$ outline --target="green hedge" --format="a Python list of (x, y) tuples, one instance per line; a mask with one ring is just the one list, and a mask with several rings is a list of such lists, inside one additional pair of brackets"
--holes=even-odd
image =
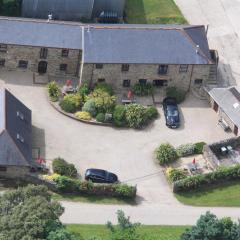
[(205, 144), (206, 146), (206, 143), (204, 142), (197, 142), (199, 143), (195, 143), (195, 154), (202, 154), (203, 152), (203, 148)]
[(57, 189), (61, 192), (66, 193), (82, 194), (91, 195), (102, 196), (117, 197), (127, 199), (133, 199), (136, 197), (136, 193), (137, 191), (136, 186), (130, 186), (126, 184), (95, 184), (90, 181), (82, 181), (78, 179), (72, 179), (68, 177), (64, 176), (60, 176), (54, 180), (56, 184)]
[(138, 83), (133, 86), (133, 91), (135, 95), (140, 96), (146, 96), (151, 95), (153, 94), (154, 88), (152, 84), (148, 83), (146, 84), (142, 84)]
[(235, 180), (240, 180), (240, 164), (233, 167), (225, 168), (220, 168), (217, 170), (213, 172), (205, 174), (199, 174), (194, 176), (188, 177), (182, 180), (176, 181), (174, 184), (174, 192), (189, 191), (199, 188), (214, 184), (218, 184), (222, 182), (230, 181)]
[(175, 87), (169, 87), (166, 89), (166, 93), (167, 97), (171, 97), (175, 98), (178, 104), (184, 101), (185, 99), (186, 94), (183, 90), (179, 89), (178, 89)]

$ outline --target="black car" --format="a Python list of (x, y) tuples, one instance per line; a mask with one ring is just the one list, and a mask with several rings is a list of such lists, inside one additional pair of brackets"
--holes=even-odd
[(109, 172), (105, 170), (99, 169), (87, 169), (85, 173), (85, 180), (91, 180), (92, 182), (99, 183), (114, 183), (118, 182), (118, 178), (116, 174)]
[(176, 101), (176, 99), (171, 97), (168, 97), (163, 100), (163, 108), (166, 121), (166, 125), (170, 128), (178, 128), (180, 125), (180, 116), (178, 108)]

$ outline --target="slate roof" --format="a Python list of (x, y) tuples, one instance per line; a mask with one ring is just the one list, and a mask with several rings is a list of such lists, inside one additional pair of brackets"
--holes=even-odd
[[(140, 25), (135, 26), (133, 25), (115, 25), (107, 26), (95, 25), (89, 29), (85, 28), (85, 47), (84, 62), (89, 63), (108, 63), (151, 64), (207, 64), (211, 63), (209, 49), (204, 26), (195, 26), (187, 27), (154, 25), (156, 26)], [(197, 44), (200, 47), (197, 49)]]
[[(9, 166), (32, 166), (32, 134), (31, 115), (31, 111), (27, 107), (11, 94), (8, 90), (4, 89), (0, 89), (0, 152), (0, 165)], [(18, 112), (24, 117), (20, 119)], [(21, 140), (18, 138), (21, 137)]]
[[(176, 25), (134, 25), (120, 24), (110, 25), (92, 24), (90, 25), (73, 22), (50, 21), (36, 20), (28, 20), (20, 18), (0, 18), (0, 43), (21, 45), (77, 49), (83, 49), (83, 43), (82, 38), (84, 38), (84, 63), (109, 63), (150, 64), (212, 64), (211, 60), (209, 48), (204, 26)], [(82, 29), (84, 26), (84, 36), (82, 36)]]
[(238, 87), (232, 87), (228, 88), (213, 88), (213, 89), (209, 91), (209, 94), (212, 98), (219, 106), (223, 111), (231, 120), (232, 122), (240, 128), (240, 103), (239, 98), (238, 100), (231, 91), (232, 88), (235, 88), (239, 94), (240, 97), (240, 88)]
[(0, 18), (0, 43), (7, 44), (12, 44), (21, 45), (47, 47), (60, 48), (77, 49), (81, 49), (81, 45), (82, 37), (81, 28), (79, 25), (59, 23), (58, 24), (54, 22), (52, 23), (45, 21), (41, 21), (27, 20), (15, 18)]
[(93, 7), (94, 3), (94, 0), (23, 0), (22, 5), (22, 16), (24, 17), (37, 18), (47, 19), (48, 18), (48, 14), (51, 13), (53, 17), (53, 19), (66, 20), (79, 20), (84, 17), (85, 18), (91, 18), (92, 16)]

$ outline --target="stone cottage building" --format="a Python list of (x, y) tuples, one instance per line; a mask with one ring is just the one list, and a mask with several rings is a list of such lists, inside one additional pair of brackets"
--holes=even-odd
[(216, 74), (217, 62), (213, 52), (209, 48), (204, 26), (176, 25), (127, 25), (123, 24), (109, 25), (102, 25), (98, 24), (86, 25), (72, 22), (50, 21), (15, 18), (0, 18), (0, 68), (4, 68), (8, 70), (29, 71), (41, 75), (48, 75), (56, 78), (64, 76), (68, 78), (74, 77), (79, 79), (80, 84), (84, 82), (91, 86), (98, 82), (106, 82), (111, 84), (117, 88), (128, 88), (139, 82), (142, 84), (151, 83), (158, 87), (175, 86), (186, 91), (195, 86), (199, 87), (216, 81)]
[(0, 89), (0, 177), (7, 177), (9, 178), (22, 177), (29, 173), (33, 165), (32, 156), (32, 134), (31, 111), (27, 107), (11, 94), (8, 90), (4, 89)]

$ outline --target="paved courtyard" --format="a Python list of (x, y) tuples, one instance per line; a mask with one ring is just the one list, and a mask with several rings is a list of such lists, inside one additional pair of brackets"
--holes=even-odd
[(239, 16), (240, 8), (240, 0), (175, 0), (175, 1), (190, 24), (209, 25), (208, 37), (210, 48), (215, 49), (219, 52), (220, 59), (219, 70), (221, 78), (222, 85), (240, 85), (240, 70), (239, 66), (240, 54), (240, 14)]
[(201, 141), (212, 142), (232, 136), (231, 134), (226, 134), (217, 124), (217, 117), (206, 101), (200, 101), (191, 96), (180, 106), (182, 114), (182, 125), (180, 129), (176, 130), (169, 129), (165, 126), (165, 122), (161, 107), (159, 110), (161, 117), (145, 130), (141, 131), (129, 129), (117, 129), (109, 127), (102, 127), (85, 124), (71, 119), (57, 112), (48, 102), (46, 94), (45, 86), (32, 84), (32, 74), (19, 72), (0, 72), (0, 84), (8, 88), (32, 110), (33, 118), (33, 122), (34, 146), (41, 148), (41, 155), (49, 161), (56, 157), (60, 156), (75, 164), (82, 175), (88, 167), (103, 168), (115, 172), (119, 175), (120, 180), (132, 184), (138, 184), (139, 203), (143, 204), (160, 203), (178, 204), (173, 196), (160, 167), (154, 160), (153, 151), (160, 143), (169, 142), (175, 146), (185, 143)]

